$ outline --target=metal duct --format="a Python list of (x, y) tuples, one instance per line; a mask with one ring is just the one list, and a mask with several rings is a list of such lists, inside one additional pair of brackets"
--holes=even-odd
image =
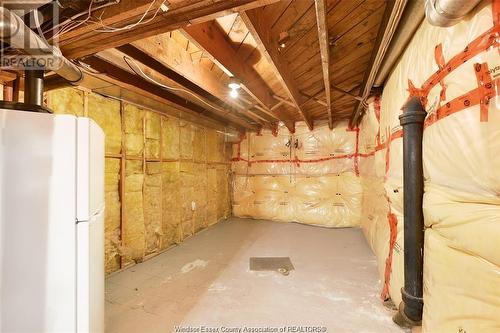
[(48, 44), (43, 38), (39, 36), (28, 27), (26, 26), (21, 18), (4, 7), (0, 7), (0, 39), (12, 47), (21, 51), (25, 54), (31, 55), (35, 57), (42, 55), (50, 55), (53, 62), (51, 67), (46, 67), (47, 70), (52, 70), (71, 83), (77, 85), (81, 83), (84, 78), (82, 71), (63, 56), (59, 49)]
[(43, 105), (44, 80), (44, 72), (43, 68), (38, 70), (25, 70), (25, 87), (24, 92), (25, 90), (24, 102), (27, 104), (41, 106)]
[(429, 23), (435, 26), (448, 27), (457, 23), (473, 9), (482, 0), (427, 0), (425, 6), (425, 14)]

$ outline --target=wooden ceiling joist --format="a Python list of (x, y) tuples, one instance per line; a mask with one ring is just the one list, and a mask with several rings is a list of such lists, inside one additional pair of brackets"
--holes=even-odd
[[(191, 0), (173, 0), (169, 1), (167, 13), (158, 8), (166, 1), (158, 0), (154, 1), (153, 6), (150, 8), (151, 0), (122, 0), (117, 5), (106, 7), (102, 13), (101, 22), (88, 25), (83, 25), (61, 36), (60, 41), (61, 50), (65, 56), (75, 59), (94, 54), (104, 50), (127, 44), (135, 41), (181, 28), (188, 25), (200, 23), (212, 20), (218, 17), (241, 11), (255, 8), (273, 3), (279, 0), (203, 0), (195, 2)], [(119, 29), (112, 32), (102, 32), (105, 28), (102, 23), (106, 26), (112, 26)], [(151, 14), (145, 16), (142, 24), (137, 24), (149, 7)], [(99, 17), (98, 12), (94, 16)], [(159, 12), (153, 17), (157, 11)]]
[(218, 25), (216, 21), (212, 21), (190, 26), (184, 28), (185, 35), (202, 50), (210, 55), (213, 60), (221, 67), (236, 77), (242, 84), (245, 91), (257, 101), (260, 105), (253, 105), (260, 111), (276, 119), (282, 121), (292, 132), (294, 128), (293, 122), (285, 115), (283, 111), (277, 110), (274, 112), (270, 110), (275, 104), (272, 91), (256, 70), (241, 58), (229, 43), (224, 33)]
[(263, 106), (270, 108), (274, 103), (270, 89), (267, 84), (252, 66), (239, 57), (233, 47), (229, 44), (223, 31), (221, 30), (216, 21), (211, 21), (183, 28), (190, 37), (192, 41), (201, 49), (212, 55), (219, 64), (224, 67), (242, 83)]
[(240, 14), (242, 18), (253, 37), (256, 41), (258, 45), (258, 49), (270, 64), (275, 74), (279, 79), (294, 105), (311, 131), (313, 128), (313, 123), (305, 109), (302, 106), (305, 98), (300, 93), (297, 87), (297, 84), (291, 74), (286, 63), (281, 58), (279, 54), (277, 36), (270, 35), (271, 29), (270, 24), (273, 22), (268, 22), (262, 13), (259, 9), (253, 9)]
[(331, 104), (331, 88), (330, 81), (331, 83), (330, 72), (330, 61), (329, 42), (327, 22), (326, 17), (327, 13), (326, 11), (325, 0), (315, 0), (315, 4), (317, 23), (319, 43), (320, 48), (321, 62), (323, 74), (323, 79), (325, 92), (326, 102), (326, 106), (328, 114), (328, 120), (329, 128), (333, 130), (333, 120)]
[(94, 70), (102, 74), (100, 78), (119, 87), (138, 93), (144, 96), (163, 103), (169, 104), (176, 108), (190, 112), (200, 114), (226, 125), (231, 125), (240, 130), (244, 129), (258, 130), (258, 126), (252, 125), (243, 120), (228, 113), (224, 114), (217, 114), (209, 112), (204, 108), (192, 102), (170, 92), (158, 86), (107, 61), (96, 57), (89, 57), (84, 60)]
[(13, 81), (17, 78), (17, 74), (12, 72), (0, 70), (0, 84), (2, 84)]
[[(211, 94), (201, 87), (187, 79), (183, 76), (169, 68), (153, 57), (132, 45), (124, 45), (117, 48), (117, 50), (147, 67), (175, 82), (186, 90), (191, 92), (206, 100), (206, 103), (211, 105), (212, 108), (225, 109), (227, 113), (231, 108), (222, 101)], [(256, 122), (262, 125), (263, 124), (261, 120), (250, 112), (246, 112), (248, 113), (235, 115), (233, 116), (238, 116), (247, 117)]]
[(265, 126), (269, 123), (279, 121), (278, 116), (266, 109), (252, 103), (243, 103), (237, 99), (233, 99), (229, 97), (229, 89), (217, 75), (216, 72), (210, 70), (196, 62), (193, 62), (189, 53), (168, 34), (164, 34), (149, 38), (116, 48), (119, 51), (141, 62), (148, 67), (160, 73), (191, 91), (229, 109), (237, 111), (238, 116), (248, 117), (253, 120)]

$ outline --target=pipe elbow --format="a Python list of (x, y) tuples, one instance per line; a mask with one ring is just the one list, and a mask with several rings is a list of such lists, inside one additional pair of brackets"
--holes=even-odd
[(455, 25), (467, 15), (481, 0), (426, 0), (425, 7), (425, 15), (428, 21), (432, 25), (442, 27), (449, 27)]
[(17, 19), (13, 16), (9, 10), (4, 7), (0, 7), (0, 38), (3, 39), (8, 39), (16, 35), (20, 27), (20, 25)]

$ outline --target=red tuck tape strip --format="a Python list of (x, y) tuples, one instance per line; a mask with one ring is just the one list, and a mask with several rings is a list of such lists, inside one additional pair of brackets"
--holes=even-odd
[(359, 167), (359, 134), (360, 130), (359, 127), (356, 127), (356, 134), (355, 145), (354, 164), (355, 173), (358, 178), (360, 174)]
[[(435, 48), (435, 60), (438, 66), (439, 70), (444, 70), (445, 64), (445, 62), (442, 49), (442, 44), (438, 44)], [(442, 79), (439, 82), (440, 86), (441, 84), (440, 101), (445, 101), (446, 99), (446, 87)]]
[(376, 135), (377, 144), (379, 147), (381, 143), (380, 140), (380, 126), (381, 108), (381, 98), (378, 94), (374, 99), (374, 107), (375, 115), (379, 125), (378, 128), (377, 137)]
[[(409, 79), (408, 82), (410, 97), (419, 96), (424, 107), (427, 105), (427, 97), (430, 91), (438, 82), (443, 87), (440, 96), (441, 101), (445, 101), (445, 87), (442, 81), (446, 76), (458, 67), (478, 54), (492, 47), (498, 48), (499, 44), (500, 20), (500, 0), (493, 0), (492, 6), (494, 26), (470, 43), (461, 53), (456, 55), (445, 65), (442, 53), (442, 48), (441, 44), (436, 47), (435, 52), (436, 61), (440, 69), (435, 73), (424, 83), (420, 89), (416, 88)], [(500, 86), (500, 79), (497, 79), (493, 82), (486, 63), (474, 65), (478, 88), (452, 100), (442, 106), (434, 113), (428, 116), (424, 124), (425, 128), (431, 125), (437, 121), (457, 112), (464, 110), (474, 105), (480, 104), (480, 121), (487, 121), (489, 100), (500, 93), (494, 87)], [(397, 219), (395, 215), (391, 213), (390, 201), (388, 197), (389, 203), (388, 220), (390, 228), (389, 253), (386, 261), (384, 286), (380, 297), (385, 300), (389, 297), (390, 276), (392, 271), (392, 259), (395, 242), (397, 234)], [(386, 173), (389, 169), (389, 160), (390, 142), (400, 136), (391, 135), (388, 141), (386, 154)], [(384, 145), (379, 145), (379, 148)]]
[[(499, 48), (500, 16), (500, 0), (493, 0), (492, 6), (494, 26), (471, 42), (463, 51), (452, 58), (445, 64), (441, 44), (435, 47), (435, 58), (439, 69), (425, 81), (421, 88), (416, 88), (412, 81), (408, 79), (409, 98), (416, 96), (420, 97), (423, 105), (426, 106), (429, 92), (438, 83), (443, 87), (439, 99), (444, 102), (446, 96), (445, 87), (443, 80), (446, 76), (461, 65), (480, 53), (494, 47)], [(488, 106), (491, 99), (500, 93), (495, 87), (500, 86), (500, 79), (493, 80), (486, 63), (474, 65), (478, 88), (469, 92), (450, 101), (428, 116), (424, 124), (425, 128), (450, 115), (476, 105), (480, 104), (480, 122), (488, 121)], [(392, 141), (402, 137), (402, 129), (391, 134), (385, 143), (380, 143), (380, 126), (377, 137), (377, 146), (374, 151), (370, 153), (360, 154), (358, 150), (359, 128), (349, 130), (356, 130), (356, 149), (355, 154), (344, 155), (313, 160), (300, 160), (296, 158), (292, 161), (288, 160), (273, 160), (249, 161), (240, 158), (240, 154), (232, 161), (245, 161), (250, 163), (312, 163), (345, 158), (355, 158), (355, 172), (359, 175), (358, 157), (372, 157), (376, 152), (386, 148), (386, 175), (390, 168), (390, 145)], [(392, 213), (388, 196), (386, 195), (389, 205), (387, 217), (390, 229), (389, 252), (386, 261), (384, 276), (384, 286), (380, 297), (385, 300), (389, 297), (390, 278), (392, 270), (392, 258), (397, 235), (397, 229), (398, 221), (396, 215)], [(375, 113), (378, 121), (380, 119), (380, 100), (377, 96), (375, 100)]]
[(493, 88), (493, 81), (491, 76), (489, 70), (487, 63), (480, 64), (478, 63), (474, 65), (476, 77), (478, 84), (478, 90), (480, 109), (480, 122), (488, 122), (488, 117), (489, 101), (495, 96), (495, 92)]
[(383, 289), (381, 293), (381, 299), (386, 300), (390, 298), (389, 294), (390, 280), (392, 270), (392, 266), (393, 250), (396, 242), (397, 230), (398, 221), (396, 215), (392, 213), (390, 207), (391, 203), (389, 198), (385, 195), (389, 203), (389, 209), (387, 214), (387, 218), (389, 223), (390, 230), (389, 249), (388, 255), (386, 259), (385, 265), (384, 280), (384, 284)]
[[(499, 47), (499, 39), (500, 25), (497, 24), (471, 42), (468, 46), (465, 47), (463, 51), (453, 57), (441, 68), (433, 74), (430, 78), (425, 81), (420, 90), (423, 96), (427, 96), (431, 89), (442, 80), (450, 73), (464, 63), (476, 56), (480, 53), (487, 50), (491, 47)], [(494, 0), (495, 4), (500, 0)], [(419, 96), (419, 94), (415, 94), (414, 96)]]

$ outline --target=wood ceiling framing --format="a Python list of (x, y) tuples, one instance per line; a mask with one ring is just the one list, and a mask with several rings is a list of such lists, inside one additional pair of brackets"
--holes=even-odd
[[(272, 128), (280, 120), (293, 132), (295, 122), (304, 121), (311, 130), (315, 123), (327, 122), (332, 129), (334, 122), (351, 118), (361, 97), (363, 81), (370, 65), (385, 16), (394, 3), (389, 0), (169, 0), (121, 0), (102, 9), (93, 10), (88, 0), (81, 7), (77, 25), (66, 19), (61, 28), (67, 27), (58, 37), (61, 50), (66, 57), (90, 66), (88, 70), (98, 72), (109, 83), (170, 105), (206, 116), (241, 130), (258, 130), (263, 127)], [(233, 76), (241, 82), (240, 96), (235, 99), (229, 97), (228, 83)]]

